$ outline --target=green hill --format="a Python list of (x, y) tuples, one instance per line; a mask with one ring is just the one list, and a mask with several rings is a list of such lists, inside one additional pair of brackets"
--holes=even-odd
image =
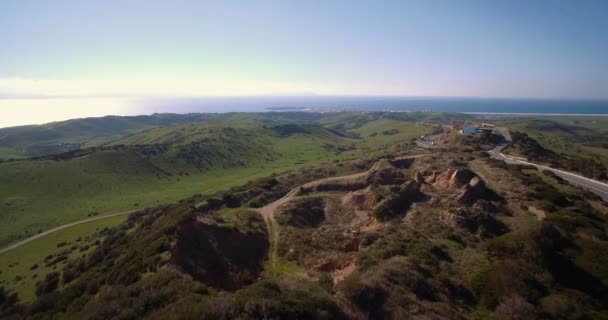
[(76, 119), (39, 125), (33, 125), (5, 128), (0, 129), (0, 159), (21, 158), (66, 152), (72, 150), (93, 146), (116, 139), (125, 135), (136, 133), (146, 129), (206, 120), (211, 116), (203, 114), (189, 114), (185, 115), (169, 114), (157, 114), (149, 116), (133, 116), (129, 117), (111, 116), (92, 118)]
[[(49, 239), (58, 245), (37, 246), (51, 252), (46, 256), (21, 250), (21, 257), (2, 255), (0, 281), (0, 317), (14, 319), (428, 319), (603, 319), (606, 315), (608, 238), (606, 234), (607, 205), (585, 191), (569, 186), (555, 176), (524, 166), (515, 166), (471, 152), (443, 151), (424, 156), (406, 157), (397, 154), (365, 160), (337, 161), (247, 183), (214, 195), (196, 195), (176, 202), (133, 212), (122, 224), (93, 231), (88, 237), (76, 232)], [(324, 129), (290, 124), (277, 130), (301, 137)], [(362, 126), (376, 129), (378, 119)], [(379, 127), (391, 127), (390, 119)], [(261, 127), (261, 131), (278, 129)]]
[(60, 224), (92, 215), (102, 214), (173, 201), (192, 194), (211, 192), (226, 188), (242, 180), (266, 175), (305, 163), (324, 161), (345, 150), (353, 140), (318, 126), (297, 125), (291, 127), (292, 132), (279, 125), (272, 127), (253, 122), (246, 124), (198, 123), (154, 129), (130, 136), (107, 145), (41, 158), (0, 163), (0, 205), (2, 213), (0, 217), (0, 246)]

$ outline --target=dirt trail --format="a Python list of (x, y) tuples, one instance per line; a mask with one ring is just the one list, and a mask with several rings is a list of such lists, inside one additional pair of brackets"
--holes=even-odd
[(320, 184), (324, 182), (333, 181), (339, 181), (359, 178), (367, 175), (371, 173), (372, 171), (377, 169), (379, 163), (377, 161), (371, 168), (366, 171), (354, 174), (344, 176), (334, 177), (325, 178), (306, 183), (300, 186), (293, 189), (281, 198), (261, 208), (257, 208), (251, 209), (258, 212), (263, 216), (265, 220), (273, 218), (273, 214), (278, 207), (288, 202), (294, 198), (298, 193), (301, 188), (308, 188), (313, 187)]
[[(274, 213), (277, 208), (293, 199), (298, 193), (301, 188), (309, 188), (314, 187), (322, 183), (332, 181), (339, 182), (339, 181), (355, 179), (368, 175), (372, 172), (377, 169), (379, 165), (379, 160), (371, 168), (366, 171), (344, 176), (332, 177), (324, 178), (310, 182), (304, 184), (300, 186), (293, 189), (281, 198), (261, 208), (257, 208), (251, 209), (258, 212), (263, 216), (265, 220), (274, 218)], [(408, 156), (410, 157), (396, 158), (399, 159), (412, 158), (416, 156)]]
[(50, 234), (73, 226), (98, 220), (105, 219), (121, 215), (129, 214), (134, 212), (137, 210), (132, 210), (130, 211), (125, 211), (107, 215), (94, 217), (70, 223), (42, 232), (23, 240), (10, 245), (4, 248), (0, 249), (0, 254), (10, 251), (16, 248), (26, 244), (32, 241)]
[[(309, 188), (314, 187), (322, 183), (332, 181), (337, 182), (347, 180), (357, 179), (368, 175), (377, 170), (382, 160), (378, 160), (372, 167), (366, 171), (344, 176), (332, 177), (325, 178), (306, 183), (289, 191), (285, 196), (261, 208), (253, 208), (251, 209), (261, 214), (267, 225), (269, 232), (271, 253), (270, 254), (270, 262), (273, 267), (276, 266), (277, 254), (277, 247), (279, 239), (279, 227), (275, 219), (274, 214), (277, 208), (290, 201), (296, 196), (297, 196), (301, 188)], [(422, 154), (418, 155), (414, 155), (398, 157), (393, 160), (399, 160), (429, 156), (431, 154)]]

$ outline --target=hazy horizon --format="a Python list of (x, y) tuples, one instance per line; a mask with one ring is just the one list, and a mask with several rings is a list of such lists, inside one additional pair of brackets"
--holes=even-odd
[[(267, 112), (278, 107), (293, 107), (311, 109), (318, 111), (322, 110), (379, 111), (383, 110), (404, 111), (470, 112), (479, 113), (533, 113), (556, 114), (608, 114), (608, 99), (572, 99), (477, 97), (453, 97), (395, 96), (335, 96), (302, 95), (298, 96), (248, 96), (226, 97), (206, 97), (147, 99), (83, 98), (29, 99), (27, 103), (20, 105), (21, 99), (13, 99), (0, 100), (0, 109), (7, 116), (0, 118), (0, 128), (27, 125), (34, 125), (79, 118), (111, 116), (124, 116), (149, 115), (156, 113), (215, 113), (238, 112)], [(14, 102), (15, 107), (4, 106), (1, 104)], [(38, 101), (38, 105), (32, 103)]]
[(0, 35), (3, 45), (0, 55), (0, 110), (4, 112), (0, 126), (47, 122), (75, 117), (131, 113), (142, 108), (141, 101), (154, 101), (276, 96), (280, 97), (301, 96), (324, 97), (338, 96), (445, 97), (576, 99), (608, 100), (608, 2), (594, 0), (572, 1), (388, 1), (384, 3), (341, 1), (274, 2), (270, 1), (205, 3), (187, 0), (162, 3), (143, 1), (56, 1), (11, 0), (0, 3)]

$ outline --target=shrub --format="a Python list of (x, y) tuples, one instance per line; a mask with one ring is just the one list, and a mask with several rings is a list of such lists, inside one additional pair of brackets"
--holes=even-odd
[(319, 276), (318, 281), (318, 283), (320, 287), (324, 289), (326, 292), (330, 293), (333, 291), (334, 281), (332, 276), (328, 273), (323, 273)]
[(32, 304), (30, 308), (30, 312), (34, 314), (51, 310), (55, 307), (58, 301), (58, 297), (56, 293), (45, 293), (38, 296), (36, 300)]
[(344, 294), (348, 300), (353, 302), (356, 306), (368, 314), (370, 319), (381, 319), (385, 317), (383, 307), (388, 297), (388, 292), (383, 288), (379, 286), (374, 286), (363, 281), (360, 274), (354, 274), (343, 282), (341, 286)]
[(495, 312), (497, 320), (522, 320), (533, 319), (535, 318), (534, 313), (535, 313), (534, 306), (520, 296), (516, 294), (503, 298)]
[(19, 301), (18, 296), (16, 293), (11, 293), (7, 291), (4, 287), (0, 287), (0, 308), (4, 306), (12, 306), (16, 304)]
[(45, 294), (50, 293), (56, 290), (59, 284), (59, 276), (60, 276), (58, 272), (52, 272), (48, 274), (47, 273), (45, 280), (41, 281), (36, 284), (36, 295), (39, 296)]
[(492, 309), (505, 299), (515, 294), (526, 297), (533, 300), (541, 296), (542, 292), (546, 289), (524, 268), (525, 262), (520, 260), (518, 261), (509, 260), (507, 261), (501, 261), (478, 272), (474, 275), (471, 281), (471, 286), (479, 301), (482, 306)]

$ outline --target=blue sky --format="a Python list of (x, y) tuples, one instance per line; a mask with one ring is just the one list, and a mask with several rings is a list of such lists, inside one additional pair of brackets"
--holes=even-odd
[(0, 4), (0, 100), (48, 97), (74, 98), (101, 98), (166, 96), (287, 95), (293, 94), (350, 95), (528, 97), (563, 97), (608, 98), (608, 1), (540, 1), (466, 1), (425, 0), (421, 1), (138, 1), (61, 1), (4, 0)]

